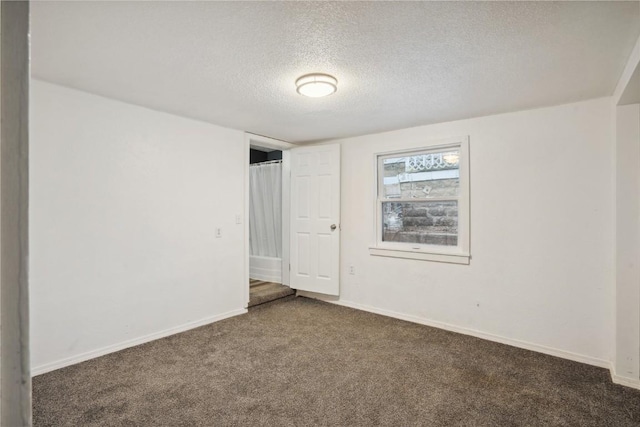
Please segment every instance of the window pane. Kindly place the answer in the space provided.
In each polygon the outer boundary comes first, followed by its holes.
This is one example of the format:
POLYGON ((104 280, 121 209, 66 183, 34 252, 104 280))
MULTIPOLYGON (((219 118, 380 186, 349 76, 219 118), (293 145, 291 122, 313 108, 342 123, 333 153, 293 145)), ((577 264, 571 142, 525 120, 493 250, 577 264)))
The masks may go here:
POLYGON ((447 201, 429 202, 422 201, 418 202, 405 202, 401 203, 387 202, 382 202, 383 220, 382 240, 386 242, 397 242, 451 246, 457 246, 458 226, 458 206, 457 201, 447 201))
POLYGON ((407 199, 412 198, 423 199, 433 197, 449 197, 458 195, 459 181, 459 162, 460 154, 459 149, 455 148, 433 153, 416 154, 404 157, 387 158, 382 161, 383 198, 402 198, 407 199))

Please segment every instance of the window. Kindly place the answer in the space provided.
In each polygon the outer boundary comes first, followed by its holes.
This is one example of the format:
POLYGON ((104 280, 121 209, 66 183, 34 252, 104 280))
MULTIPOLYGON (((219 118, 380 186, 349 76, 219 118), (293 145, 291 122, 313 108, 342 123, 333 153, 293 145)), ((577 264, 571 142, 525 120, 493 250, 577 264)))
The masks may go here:
POLYGON ((373 255, 397 257, 465 264, 469 264, 469 178, 468 137, 439 141, 419 149, 377 154, 376 229, 375 233, 376 243, 369 251, 373 255))

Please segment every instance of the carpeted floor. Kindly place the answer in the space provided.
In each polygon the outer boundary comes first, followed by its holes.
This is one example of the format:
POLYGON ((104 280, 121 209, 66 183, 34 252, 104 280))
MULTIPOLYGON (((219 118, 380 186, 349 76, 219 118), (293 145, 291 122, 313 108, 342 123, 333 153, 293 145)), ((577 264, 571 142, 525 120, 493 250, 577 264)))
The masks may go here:
POLYGON ((246 314, 33 378, 34 426, 230 426, 237 425, 288 426, 300 425, 361 426, 391 425, 396 426, 640 426, 640 391, 612 384, 607 370, 428 327, 303 298, 291 297, 256 307, 246 314))
POLYGON ((252 307, 269 302, 295 294, 295 291, 289 287, 281 284, 252 279, 250 281, 250 299, 248 307, 252 307))

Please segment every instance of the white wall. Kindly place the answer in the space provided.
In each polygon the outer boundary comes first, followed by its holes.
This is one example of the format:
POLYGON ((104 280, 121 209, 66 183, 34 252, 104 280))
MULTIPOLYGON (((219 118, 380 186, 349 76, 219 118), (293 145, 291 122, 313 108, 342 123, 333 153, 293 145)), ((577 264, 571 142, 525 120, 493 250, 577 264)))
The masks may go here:
POLYGON ((598 99, 568 105, 465 120, 339 140, 342 145, 342 188, 341 303, 440 326, 604 366, 612 359, 614 290, 614 149, 610 99, 598 99), (470 266, 370 256, 368 249, 373 240, 374 153, 421 146, 428 140, 461 135, 470 135, 471 201, 471 262, 470 266), (349 265, 355 266, 356 275, 348 275, 349 265))
MULTIPOLYGON (((614 309, 614 165, 613 124, 610 99, 599 99, 569 105, 459 121, 341 140, 342 148, 342 203, 341 302, 601 365, 613 359, 614 309), (421 146, 427 140, 460 135, 470 135, 471 167, 471 260, 470 266, 370 256, 368 248, 373 239, 374 152, 421 146), (347 274, 349 265, 355 266, 356 275, 347 274)), ((243 311, 245 286, 243 275, 244 226, 235 224, 235 215, 243 213, 243 176, 244 148, 243 133, 153 111, 34 80, 32 87, 31 212, 32 365, 38 373, 138 340, 243 311), (214 239, 214 228, 223 227, 223 239, 214 239)))
POLYGON ((616 340, 615 375, 638 384, 640 377, 640 104, 616 106, 616 340))
POLYGON ((244 226, 235 224, 235 216, 244 212, 244 133, 154 111, 39 81, 32 81, 31 195, 31 261, 32 367, 38 373, 164 334, 243 312, 245 286, 243 278, 244 226), (215 238, 215 227, 222 227, 222 238, 215 238))

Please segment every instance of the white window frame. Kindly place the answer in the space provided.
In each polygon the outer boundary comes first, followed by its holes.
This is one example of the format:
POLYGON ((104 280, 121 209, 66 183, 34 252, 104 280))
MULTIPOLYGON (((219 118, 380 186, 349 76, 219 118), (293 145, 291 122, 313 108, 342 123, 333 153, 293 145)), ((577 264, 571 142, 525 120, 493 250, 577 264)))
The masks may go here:
MULTIPOLYGON (((462 264, 470 264, 470 207, 469 136, 432 141, 416 148, 375 153, 374 158, 375 171, 374 200, 375 217, 374 230, 374 244, 369 247, 370 255, 462 264), (382 242, 382 203, 389 200, 382 197, 382 190, 380 180, 381 158, 436 152, 453 148, 459 149, 460 155, 459 172, 458 207, 458 233, 457 246, 450 246, 397 242, 382 242)), ((434 197, 432 198, 416 199, 412 201, 428 201, 451 200, 453 197, 440 198, 434 197)))

